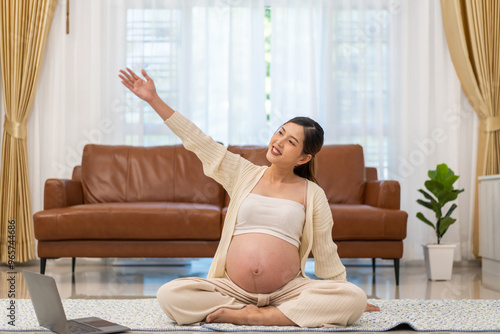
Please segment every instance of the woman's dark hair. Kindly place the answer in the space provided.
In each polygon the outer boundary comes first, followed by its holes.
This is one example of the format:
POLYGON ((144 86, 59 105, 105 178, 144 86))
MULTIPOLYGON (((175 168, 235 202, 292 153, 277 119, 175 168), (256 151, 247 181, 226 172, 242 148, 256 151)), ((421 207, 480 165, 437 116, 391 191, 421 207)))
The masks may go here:
POLYGON ((294 117, 286 123, 294 123, 303 126, 304 131, 303 154, 310 154, 313 158, 305 164, 299 165, 294 167, 294 173, 299 176, 310 180, 318 184, 316 177, 317 166, 316 159, 316 155, 322 148, 324 140, 324 129, 315 121, 308 117, 294 117))

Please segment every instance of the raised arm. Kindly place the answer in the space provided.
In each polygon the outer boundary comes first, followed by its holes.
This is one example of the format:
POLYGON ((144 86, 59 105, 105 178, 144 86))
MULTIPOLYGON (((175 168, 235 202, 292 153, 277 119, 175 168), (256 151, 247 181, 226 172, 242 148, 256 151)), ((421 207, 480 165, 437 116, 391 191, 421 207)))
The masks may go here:
POLYGON ((180 113, 170 108, 158 95, 153 81, 144 70, 141 71, 145 80, 136 75, 133 71, 128 68, 125 70, 120 70, 119 76, 125 86, 137 96, 150 104, 153 108, 163 119, 166 125, 182 140, 184 147, 190 151, 194 152, 203 164, 203 170, 206 175, 214 179, 224 187, 228 192, 231 195, 235 181, 239 172, 246 173, 255 168, 260 169, 241 157, 228 151, 226 147, 217 142, 207 135, 192 122, 186 118, 180 113))
POLYGON ((154 81, 149 77, 144 69, 140 70, 146 80, 141 78, 130 69, 126 67, 126 70, 120 70, 119 76, 122 80, 122 84, 127 87, 130 91, 150 105, 164 121, 169 118, 174 114, 174 110, 167 105, 158 95, 155 86, 154 81))

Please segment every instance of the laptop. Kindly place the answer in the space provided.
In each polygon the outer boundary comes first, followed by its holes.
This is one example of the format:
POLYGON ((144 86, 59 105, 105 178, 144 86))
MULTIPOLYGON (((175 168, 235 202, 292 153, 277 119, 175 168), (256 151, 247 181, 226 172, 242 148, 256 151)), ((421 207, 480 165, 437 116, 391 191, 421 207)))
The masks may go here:
POLYGON ((54 332, 62 334, 97 333, 114 333, 131 330, 129 328, 95 317, 91 317, 71 320, 67 320, 57 287, 55 281, 52 277, 23 270, 23 274, 25 278, 35 312, 40 325, 54 332))

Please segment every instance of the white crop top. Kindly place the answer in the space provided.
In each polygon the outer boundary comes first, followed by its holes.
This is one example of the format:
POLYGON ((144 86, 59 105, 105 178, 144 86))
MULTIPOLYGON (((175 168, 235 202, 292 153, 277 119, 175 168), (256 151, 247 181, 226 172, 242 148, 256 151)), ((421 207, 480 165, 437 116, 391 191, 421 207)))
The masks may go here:
POLYGON ((305 220, 305 209, 303 205, 297 202, 292 200, 276 198, 250 193, 244 200, 239 209, 234 235, 238 235, 248 233, 262 233, 274 236, 286 241, 298 247, 300 246, 300 240, 305 220))

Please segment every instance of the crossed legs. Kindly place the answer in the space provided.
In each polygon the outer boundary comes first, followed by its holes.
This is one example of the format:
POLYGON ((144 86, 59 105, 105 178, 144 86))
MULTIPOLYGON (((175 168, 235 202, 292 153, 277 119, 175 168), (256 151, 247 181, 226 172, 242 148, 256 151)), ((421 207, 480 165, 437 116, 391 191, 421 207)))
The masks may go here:
POLYGON ((237 324, 258 325, 295 325, 303 327, 333 326, 342 327, 352 323, 359 319, 366 308, 366 294, 352 283, 335 281, 319 281, 298 277, 280 289, 270 294, 256 294, 248 293, 229 280, 224 278, 207 280, 199 278, 180 279, 169 282, 160 288, 157 295, 161 307, 169 317, 181 324, 189 324, 203 321, 210 322, 225 322, 237 324))

